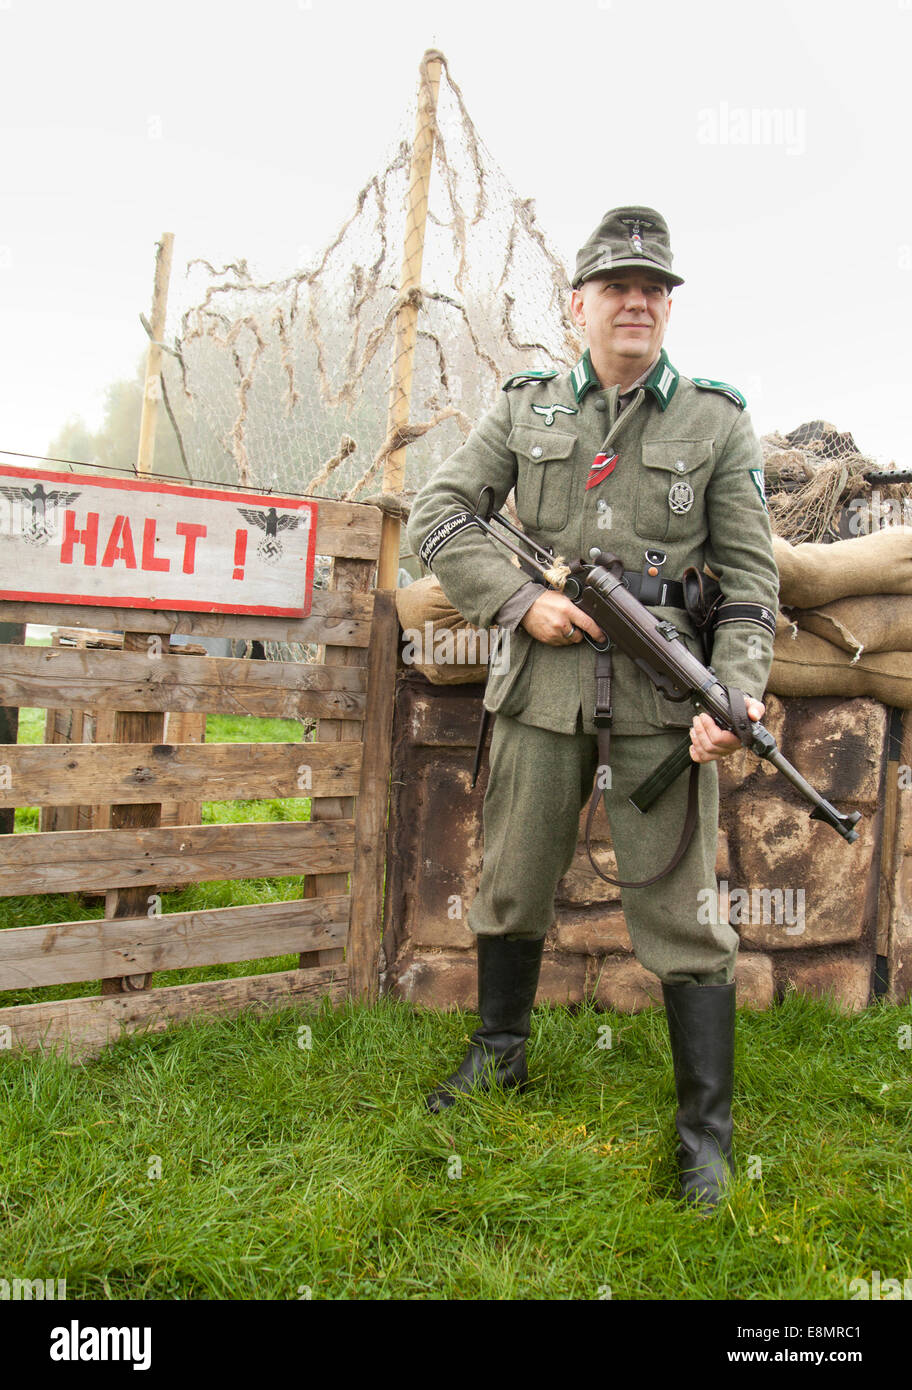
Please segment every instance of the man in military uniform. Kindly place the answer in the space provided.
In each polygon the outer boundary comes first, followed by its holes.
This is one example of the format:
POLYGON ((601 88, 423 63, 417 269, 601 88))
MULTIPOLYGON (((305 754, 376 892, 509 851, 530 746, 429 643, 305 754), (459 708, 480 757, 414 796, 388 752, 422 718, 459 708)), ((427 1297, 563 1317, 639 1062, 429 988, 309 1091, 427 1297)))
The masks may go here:
POLYGON ((746 692, 750 717, 758 720, 771 660, 778 582, 764 495, 761 451, 739 392, 723 383, 680 375, 663 348, 672 288, 684 282, 673 270, 668 230, 662 215, 644 206, 610 210, 578 253, 570 308, 587 347, 570 372, 532 371, 508 379, 497 403, 416 495, 407 529, 410 541, 456 608, 473 624, 510 631, 510 660, 489 673, 484 706, 495 714, 484 815, 484 862, 468 921, 477 941, 481 1024, 463 1061, 427 1102, 433 1112, 451 1104, 457 1091, 527 1083, 525 1048, 546 933, 554 921, 554 890, 575 856, 580 812, 599 773, 620 879, 637 883, 669 862, 684 821, 688 778, 679 778, 644 817, 626 801, 631 792, 676 746, 688 726, 698 774, 697 829, 676 868, 651 886, 622 889, 623 910, 636 957, 662 981, 675 1072, 682 1195, 711 1209, 727 1186, 731 1165, 735 961, 739 938, 727 922, 702 922, 701 890, 717 891, 718 759, 741 745, 705 714, 666 700, 629 658, 613 650, 609 767, 599 767, 596 716, 596 652, 582 636, 603 637, 595 622, 562 594, 528 579, 503 549, 466 516, 489 486, 499 511, 512 487, 520 523, 535 541, 571 562, 597 546, 621 557, 631 591, 674 625, 692 651, 702 652, 679 585, 686 567, 711 567, 735 616, 716 629, 712 663, 720 681, 746 692))

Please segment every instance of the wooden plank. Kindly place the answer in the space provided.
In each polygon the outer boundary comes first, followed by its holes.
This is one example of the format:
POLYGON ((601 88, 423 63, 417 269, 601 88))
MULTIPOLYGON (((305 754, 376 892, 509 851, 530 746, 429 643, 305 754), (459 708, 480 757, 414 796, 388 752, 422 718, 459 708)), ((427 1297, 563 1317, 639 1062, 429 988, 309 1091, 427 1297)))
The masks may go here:
MULTIPOLYGON (((207 718, 206 713, 169 711, 165 716, 164 742, 170 745, 179 744, 199 745, 205 743, 207 718)), ((199 799, 188 799, 172 801, 162 798, 160 825, 188 825, 202 823, 202 805, 199 799)), ((182 786, 181 795, 185 792, 182 786)))
POLYGON ((210 614, 168 610, 144 610, 116 607, 47 604, 21 601, 0 601, 0 621, 76 627, 203 636, 259 639, 266 641, 368 647, 373 599, 371 593, 349 593, 321 588, 314 591, 311 613, 304 619, 262 617, 254 615, 210 614))
POLYGON ((75 645, 79 647, 85 647, 90 646, 95 649, 121 649, 123 644, 122 639, 122 633, 95 629, 71 627, 59 625, 53 635, 53 645, 75 645))
POLYGON ((45 707, 71 706, 78 708, 104 706, 121 711, 207 710, 244 715, 284 718, 331 715, 334 719, 359 720, 364 717, 364 671, 308 663, 251 661, 241 658, 194 657, 163 654, 153 659, 146 651, 105 651, 15 646, 0 649, 0 704, 45 707))
POLYGON ((354 859, 354 821, 314 822, 274 822, 61 832, 39 837, 19 833, 0 836, 0 896, 19 896, 26 886, 29 893, 104 892, 114 887, 128 887, 141 879, 143 883, 220 881, 245 878, 281 877, 315 873, 349 873, 354 859))
POLYGON ((375 595, 374 621, 368 672, 367 714, 363 726, 364 753, 360 790, 355 807, 355 862, 351 877, 351 923, 348 946, 349 982, 351 993, 364 1002, 373 1002, 379 993, 379 956, 382 926, 382 893, 386 856, 393 713, 396 673, 398 626, 394 590, 378 590, 375 595))
MULTIPOLYGON (((118 702, 113 728, 113 742, 127 744, 163 742, 165 713, 157 710, 121 710, 118 702)), ((165 654, 170 646, 170 636, 161 641, 162 655, 152 661, 147 640, 148 634, 131 632, 123 634, 123 651, 96 653, 75 651, 65 653, 91 661, 92 670, 104 670, 108 662, 139 661, 154 667, 167 658, 165 654)), ((105 901, 105 918, 115 920, 131 920, 146 909, 155 884, 147 877, 142 884, 107 889, 105 901)), ((110 825, 113 830, 157 827, 160 823, 161 803, 135 802, 110 807, 110 825)), ((149 989, 152 983, 152 973, 118 972, 100 970, 102 995, 149 989)))
POLYGON ((236 962, 343 944, 348 928, 350 901, 347 895, 315 900, 298 900, 201 910, 193 912, 85 920, 71 923, 0 930, 0 991, 140 975, 157 971, 236 962))
MULTIPOLYGON (((45 715, 44 748, 67 743, 74 730, 78 738, 82 736, 83 711, 65 711, 49 708, 45 715), (80 727, 78 731, 73 729, 77 719, 80 727)), ((56 798, 52 803, 40 802, 30 803, 40 806, 39 832, 71 831, 80 828, 80 807, 60 805, 56 798)), ((23 788, 31 785, 12 767, 18 761, 19 748, 4 746, 2 756, 10 768, 10 788, 0 788, 0 797, 4 798, 3 804, 11 809, 18 805, 28 804, 23 800, 23 788)))
MULTIPOLYGON (((331 583, 334 591, 354 597, 371 590, 376 568, 373 562, 336 559, 333 565, 331 583)), ((311 804, 311 821, 316 822, 352 819, 354 812, 354 797, 330 796, 313 798, 311 804)), ((362 670, 366 683, 367 650, 337 647, 318 652, 317 659, 324 659, 326 666, 362 670)), ((305 881, 304 894, 312 897, 348 892, 348 874, 309 875, 305 881)), ((345 737, 361 736, 361 726, 352 727, 337 720, 323 718, 318 722, 316 734, 319 743, 329 745, 339 742, 345 737)), ((299 964, 305 968, 328 963, 334 958, 324 953, 301 956, 299 964)))
MULTIPOLYGON (((304 741, 276 743, 198 744, 189 743, 131 744, 0 745, 0 760, 10 768, 10 787, 0 787, 0 807, 21 805, 56 806, 91 804, 103 797, 110 805, 177 800, 211 801, 275 797, 348 796, 357 792, 362 749, 360 742, 322 744, 304 741), (299 782, 309 767, 310 786, 299 782)), ((351 731, 351 722, 342 726, 351 731)))
MULTIPOLYGON (((116 712, 108 709, 95 709, 85 712, 83 728, 85 740, 94 744, 118 746, 113 744, 115 726, 116 712)), ((105 783, 105 801, 99 802, 90 799, 87 804, 80 806, 77 830, 98 830, 110 828, 111 820, 112 803, 107 797, 107 787, 105 783)), ((93 798, 98 796, 98 785, 90 788, 89 797, 93 798)), ((140 801, 141 797, 134 794, 131 799, 133 803, 140 801)), ((124 750, 124 755, 129 756, 129 750, 124 750)), ((132 749, 143 746, 133 744, 132 749)))
POLYGON ((323 968, 287 971, 153 989, 148 992, 14 1006, 0 1010, 0 1027, 9 1028, 12 1050, 44 1049, 67 1055, 74 1063, 96 1056, 107 1044, 126 1034, 165 1032, 172 1023, 234 1013, 247 1008, 271 1012, 329 997, 334 1004, 343 1002, 347 991, 347 967, 339 963, 323 968))
MULTIPOLYGON (((85 736, 86 711, 48 708, 45 717, 44 742, 47 746, 81 741, 85 736)), ((41 806, 39 817, 39 832, 68 831, 82 828, 81 821, 84 810, 77 805, 71 806, 52 804, 31 803, 41 806)), ((29 784, 22 780, 19 784, 19 796, 6 803, 12 808, 17 802, 23 805, 21 788, 29 784)), ((60 646, 60 632, 56 631, 51 634, 51 645, 60 646)), ((11 782, 15 784, 16 778, 11 769, 11 782)), ((10 750, 11 757, 15 757, 15 750, 10 750)), ((12 787, 8 790, 12 795, 12 787)))
POLYGON ((372 504, 339 502, 321 497, 316 499, 318 507, 316 539, 316 556, 355 558, 375 560, 379 550, 382 521, 382 512, 372 504))

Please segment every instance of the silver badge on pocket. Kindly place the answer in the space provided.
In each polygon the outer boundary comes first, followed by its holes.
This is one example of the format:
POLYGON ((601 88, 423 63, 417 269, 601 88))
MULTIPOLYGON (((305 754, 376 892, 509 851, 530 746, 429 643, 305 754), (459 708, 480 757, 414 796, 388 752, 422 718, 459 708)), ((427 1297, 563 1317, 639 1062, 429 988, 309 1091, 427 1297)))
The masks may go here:
POLYGON ((685 480, 676 480, 669 490, 668 500, 671 511, 676 514, 684 514, 690 510, 694 501, 694 493, 690 484, 685 480))

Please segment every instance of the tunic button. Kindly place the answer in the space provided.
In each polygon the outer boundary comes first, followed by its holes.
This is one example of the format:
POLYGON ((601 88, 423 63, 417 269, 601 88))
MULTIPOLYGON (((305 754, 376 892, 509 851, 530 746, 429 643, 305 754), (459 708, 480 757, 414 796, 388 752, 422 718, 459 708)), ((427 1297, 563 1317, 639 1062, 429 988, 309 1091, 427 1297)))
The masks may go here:
POLYGON ((681 460, 676 461, 674 466, 677 471, 681 472, 685 471, 686 467, 686 463, 681 460))
POLYGON ((603 498, 599 498, 597 502, 597 509, 600 513, 608 509, 608 505, 607 501, 603 498))
POLYGON ((607 408, 607 404, 603 397, 596 397, 594 404, 597 411, 604 412, 607 408))
POLYGON ((543 452, 543 449, 541 445, 534 445, 531 450, 531 456, 537 459, 541 457, 543 452))

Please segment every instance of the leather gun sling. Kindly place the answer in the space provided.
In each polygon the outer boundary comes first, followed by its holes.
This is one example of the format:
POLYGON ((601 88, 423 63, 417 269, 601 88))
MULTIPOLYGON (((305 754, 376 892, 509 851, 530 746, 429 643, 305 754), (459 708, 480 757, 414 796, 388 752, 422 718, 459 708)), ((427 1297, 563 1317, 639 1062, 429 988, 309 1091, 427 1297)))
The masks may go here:
MULTIPOLYGON (((650 886, 666 876, 677 866, 689 846, 697 820, 699 763, 693 761, 690 769, 686 812, 681 837, 672 858, 663 870, 651 877, 641 881, 615 880, 602 872, 594 860, 591 847, 591 829, 602 792, 598 784, 597 770, 586 821, 586 847, 590 862, 597 875, 604 881, 618 887, 639 887, 650 886)), ((748 746, 753 738, 751 721, 748 715, 744 693, 736 687, 728 687, 734 727, 743 745, 748 746)), ((597 653, 597 710, 610 711, 611 655, 610 650, 597 653)), ((610 727, 605 724, 598 728, 598 748, 599 766, 609 766, 610 727)))

